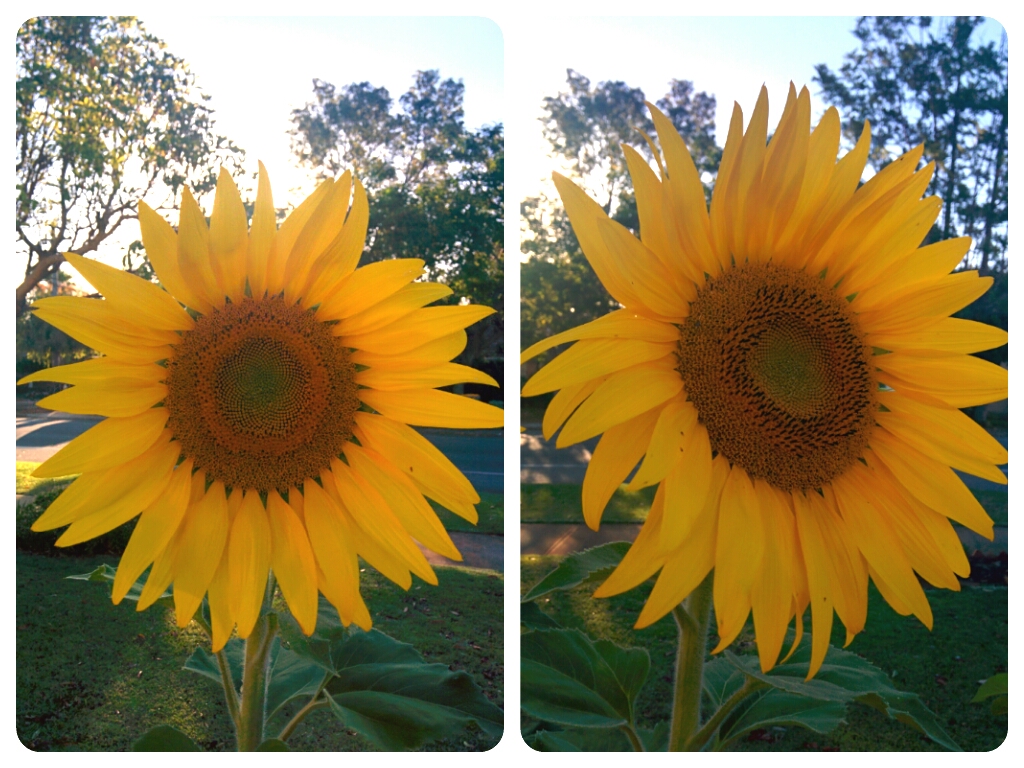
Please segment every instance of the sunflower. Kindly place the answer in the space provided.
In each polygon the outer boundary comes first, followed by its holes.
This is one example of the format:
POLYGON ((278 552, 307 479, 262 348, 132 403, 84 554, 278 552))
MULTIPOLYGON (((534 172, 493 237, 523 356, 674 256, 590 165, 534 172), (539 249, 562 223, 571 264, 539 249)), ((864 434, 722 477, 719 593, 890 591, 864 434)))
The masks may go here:
POLYGON ((450 559, 462 559, 425 496, 475 524, 478 494, 453 464, 409 425, 464 428, 501 427, 501 409, 434 388, 462 382, 497 383, 483 372, 448 362, 467 345, 466 327, 494 312, 484 306, 425 306, 452 293, 445 285, 416 281, 425 266, 420 259, 394 259, 357 267, 367 233, 368 205, 364 188, 348 174, 323 183, 277 227, 269 180, 261 163, 251 229, 236 184, 221 170, 210 224, 186 188, 177 232, 144 202, 138 206, 143 242, 161 286, 71 253, 65 257, 105 298, 44 298, 33 305, 34 314, 97 350, 102 356, 25 377, 75 385, 40 401, 41 407, 107 417, 38 467, 36 477, 81 474, 32 526, 38 531, 68 526, 56 543, 66 547, 100 535, 140 515, 113 582, 113 602, 119 603, 142 573, 151 566, 137 609, 150 606, 172 582, 178 626, 185 626, 208 594, 215 651, 223 647, 235 626, 243 639, 254 629, 271 569, 294 617, 307 635, 316 627, 319 591, 336 607, 343 623, 369 628, 372 619, 359 592, 359 557, 406 590, 413 574, 434 585, 438 580, 415 541, 450 559))
POLYGON ((831 107, 811 132, 809 93, 793 89, 771 143, 766 143, 768 100, 763 88, 745 133, 739 105, 735 106, 709 210, 691 154, 668 119, 650 104, 661 149, 657 175, 635 150, 624 147, 640 213, 639 241, 568 179, 553 177, 583 252, 621 310, 533 345, 521 355, 524 361, 565 342, 576 342, 535 374, 522 390, 525 397, 556 391, 542 422, 546 440, 559 430, 559 448, 602 434, 588 468, 581 495, 586 523, 596 529, 611 494, 639 463, 628 489, 658 485, 649 515, 632 548, 594 596, 615 596, 659 574, 636 626, 646 627, 674 608, 714 569, 714 604, 721 650, 733 642, 752 612, 762 670, 776 665, 791 620, 799 643, 808 604, 813 632, 811 676, 821 667, 836 612, 850 640, 865 627, 869 577, 894 609, 932 626, 932 613, 918 578, 955 591, 970 568, 950 519, 992 539, 992 521, 951 468, 1005 484, 1006 449, 958 409, 1007 398, 1007 370, 970 355, 1007 343, 1005 331, 950 316, 983 294, 993 281, 972 271, 952 272, 971 246, 967 237, 921 246, 942 206, 938 197, 922 197, 933 174, 932 162, 916 171, 923 147, 913 149, 860 185, 871 137, 867 124, 855 148, 836 162, 840 136, 839 113, 831 107))

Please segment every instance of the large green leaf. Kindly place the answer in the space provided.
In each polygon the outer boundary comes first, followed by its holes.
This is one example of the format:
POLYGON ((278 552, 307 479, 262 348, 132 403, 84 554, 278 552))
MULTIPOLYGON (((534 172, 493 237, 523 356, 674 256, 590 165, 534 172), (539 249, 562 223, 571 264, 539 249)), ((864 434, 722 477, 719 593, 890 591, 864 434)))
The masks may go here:
POLYGON ((357 731, 383 749, 414 749, 430 741, 460 735, 472 722, 490 735, 497 736, 503 732, 504 716, 502 710, 490 702, 467 673, 451 671, 443 664, 427 664, 413 646, 398 641, 375 630, 370 632, 352 630, 346 637, 337 639, 330 645, 329 658, 334 675, 327 684, 326 690, 332 711, 349 727, 357 731))
MULTIPOLYGON (((67 580, 80 580, 106 584, 112 590, 117 568, 104 564, 99 566, 91 573, 67 576, 67 580)), ((143 577, 136 581, 126 594, 124 599, 137 602, 145 585, 145 573, 143 577)), ((169 588, 154 603, 167 608, 173 608, 173 594, 169 588)))
POLYGON ((467 672, 451 672, 444 664, 364 664, 348 669, 328 683, 325 694, 335 715, 348 727, 357 731, 384 750, 415 749, 430 741, 459 736, 473 722, 490 735, 500 735, 503 729, 503 712, 486 698, 467 672))
POLYGON ((742 706, 737 716, 728 718, 720 730, 719 739, 724 746, 733 742, 754 730, 776 726, 799 726, 822 734, 829 733, 844 721, 846 705, 838 702, 822 701, 776 689, 757 691, 750 697, 753 701, 742 706))
POLYGON ((521 637, 521 662, 522 708, 530 715, 539 719, 569 726, 614 727, 633 723, 633 703, 649 672, 650 660, 646 650, 621 648, 608 641, 593 642, 579 630, 536 630, 521 637))
POLYGON ((541 730, 527 740, 528 745, 536 751, 549 752, 632 752, 633 748, 629 739, 621 729, 587 728, 577 728, 558 731, 541 730))
POLYGON ((269 674, 270 678, 267 691, 266 704, 266 719, 273 717, 282 706, 297 698, 309 699, 317 693, 327 676, 331 674, 320 665, 296 653, 282 648, 277 654, 272 663, 269 674))
POLYGON ((571 589, 582 584, 603 581, 619 563, 631 545, 629 542, 612 542, 567 556, 558 566, 538 583, 522 598, 522 602, 529 602, 554 591, 571 589))
POLYGON ((846 703, 857 702, 877 709, 888 716, 916 728, 937 743, 950 750, 959 751, 959 748, 916 694, 897 690, 886 673, 856 654, 829 646, 824 662, 814 678, 805 681, 810 665, 811 643, 809 636, 784 664, 777 665, 768 673, 761 673, 757 657, 739 657, 728 651, 724 651, 725 658, 739 670, 780 690, 825 702, 846 703))
POLYGON ((289 612, 284 612, 279 618, 279 631, 282 642, 285 648, 317 664, 326 670, 334 673, 335 669, 331 654, 332 646, 345 641, 350 634, 342 625, 335 609, 321 595, 319 606, 316 628, 313 634, 307 637, 289 612))
POLYGON ((703 690, 706 701, 704 708, 706 712, 716 712, 725 701, 743 686, 746 676, 744 672, 738 669, 726 659, 720 657, 706 662, 703 674, 703 690))
POLYGON ((538 605, 534 602, 520 603, 520 622, 529 629, 551 629, 560 627, 557 621, 540 609, 538 605))
MULTIPOLYGON (((184 665, 184 669, 201 675, 215 681, 218 685, 222 684, 220 669, 215 655, 202 646, 198 646, 184 665)), ((222 652, 226 657, 236 691, 240 691, 244 664, 244 641, 234 636, 227 643, 222 652)))
POLYGON ((153 728, 137 740, 132 746, 132 751, 153 751, 160 752, 183 751, 202 751, 187 735, 168 725, 160 725, 153 728))
POLYGON ((975 696, 971 701, 975 703, 981 702, 990 697, 994 697, 991 703, 991 711, 993 715, 1002 715, 1008 713, 1008 673, 1000 673, 988 678, 980 687, 975 696))
POLYGON ((257 748, 256 752, 271 752, 276 751, 283 752, 287 752, 291 751, 285 742, 279 739, 274 738, 263 741, 257 748))

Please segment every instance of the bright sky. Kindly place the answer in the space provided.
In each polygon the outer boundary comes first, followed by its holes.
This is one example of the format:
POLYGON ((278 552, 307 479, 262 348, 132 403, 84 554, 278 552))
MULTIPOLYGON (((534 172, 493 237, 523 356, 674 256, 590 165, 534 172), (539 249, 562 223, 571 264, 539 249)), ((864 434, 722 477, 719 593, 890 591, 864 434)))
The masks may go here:
MULTIPOLYGON (((540 118, 542 99, 566 89, 565 72, 569 67, 588 77, 593 84, 608 80, 620 80, 632 87, 640 87, 652 102, 664 97, 671 78, 692 80, 697 91, 705 91, 717 98, 717 142, 724 141, 734 102, 738 102, 748 122, 762 84, 768 87, 770 108, 769 127, 771 131, 781 115, 790 81, 799 89, 806 84, 812 95, 812 119, 815 123, 828 106, 822 102, 813 79, 816 64, 825 63, 835 71, 859 42, 852 34, 856 17, 777 17, 655 18, 577 18, 571 21, 571 34, 560 35, 554 44, 547 33, 538 27, 531 44, 544 48, 544 57, 517 57, 510 38, 509 55, 517 60, 507 79, 512 115, 531 115, 534 119, 508 123, 509 151, 520 144, 525 151, 523 161, 510 163, 509 194, 534 195, 540 191, 555 195, 550 173, 561 168, 548 155, 551 147, 542 136, 540 118)), ((991 20, 982 31, 986 39, 998 40, 1003 27, 991 20)))
MULTIPOLYGON (((224 17, 198 19, 188 13, 173 16, 140 16, 146 28, 166 43, 169 51, 187 62, 200 88, 209 95, 216 122, 215 130, 246 151, 246 169, 254 173, 260 159, 268 169, 277 207, 296 205, 314 188, 309 175, 298 167, 290 150, 290 112, 311 100, 314 77, 340 86, 363 81, 387 88, 395 101, 411 86, 416 70, 437 69, 444 78, 461 79, 465 86, 465 123, 471 129, 503 121, 503 36, 497 24, 482 17, 282 17, 224 17)), ((125 246, 139 237, 137 222, 128 222, 92 256, 120 267, 125 246)), ((208 215, 212 209, 212 196, 199 201, 208 215)), ((63 270, 83 282, 66 263, 63 270)))

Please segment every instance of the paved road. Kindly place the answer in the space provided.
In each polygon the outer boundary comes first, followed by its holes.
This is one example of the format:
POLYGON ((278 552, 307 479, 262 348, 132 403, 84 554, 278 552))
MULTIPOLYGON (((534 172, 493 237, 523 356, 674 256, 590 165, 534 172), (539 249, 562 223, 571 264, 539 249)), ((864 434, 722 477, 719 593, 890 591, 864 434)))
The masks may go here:
MULTIPOLYGON (((421 433, 439 448, 467 477, 479 491, 498 493, 503 492, 503 450, 501 434, 496 430, 470 431, 421 429, 421 433)), ((99 419, 92 417, 80 417, 68 415, 32 414, 16 417, 16 458, 20 461, 45 461, 64 445, 97 423, 99 419)))

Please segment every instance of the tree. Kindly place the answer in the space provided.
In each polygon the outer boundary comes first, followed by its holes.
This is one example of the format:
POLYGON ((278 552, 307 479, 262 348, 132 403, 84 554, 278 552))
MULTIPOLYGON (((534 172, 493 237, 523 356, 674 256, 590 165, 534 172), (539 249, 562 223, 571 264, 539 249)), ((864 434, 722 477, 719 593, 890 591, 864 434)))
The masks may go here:
POLYGON ((1000 45, 978 43, 975 33, 983 19, 969 16, 937 21, 929 17, 861 17, 853 30, 861 46, 848 54, 837 73, 823 64, 815 67, 825 100, 837 105, 843 116, 845 138, 854 141, 868 120, 872 127, 872 148, 869 161, 876 171, 900 154, 923 142, 925 161, 935 161, 936 170, 928 192, 942 196, 945 206, 927 241, 967 235, 975 240, 968 262, 983 273, 1006 270, 1008 163, 1008 111, 1007 48, 1005 34, 1000 45))
MULTIPOLYGON (((589 188, 611 217, 637 233, 639 226, 636 204, 621 145, 627 143, 651 161, 654 157, 643 135, 656 139, 643 91, 620 81, 600 82, 594 87, 589 79, 571 69, 567 71, 567 91, 543 100, 543 131, 555 154, 571 163, 576 181, 589 188)), ((521 251, 529 257, 521 266, 521 322, 523 346, 601 316, 618 307, 602 285, 585 258, 560 203, 541 197, 525 199, 521 207, 523 230, 521 251)), ((667 94, 656 103, 685 139, 699 170, 709 182, 717 171, 722 151, 714 142, 716 98, 704 92, 695 92, 692 81, 672 79, 667 94)), ((710 195, 710 183, 705 185, 710 195)))
POLYGON ((470 301, 498 308, 499 314, 469 328, 469 344, 459 360, 494 370, 499 376, 503 334, 500 311, 503 301, 503 130, 500 124, 471 131, 463 125, 463 84, 433 70, 416 72, 412 86, 395 104, 388 90, 365 82, 339 87, 317 79, 313 83, 313 100, 293 112, 293 152, 318 178, 334 177, 349 168, 366 185, 371 214, 364 260, 416 257, 424 260, 428 278, 447 284, 454 291, 449 302, 470 301))
POLYGON ((18 32, 16 43, 16 250, 26 259, 25 278, 17 290, 17 314, 25 312, 28 293, 42 280, 57 273, 63 261, 62 252, 91 253, 126 221, 137 217, 136 202, 151 191, 164 191, 172 201, 184 183, 201 193, 214 187, 218 165, 237 166, 241 152, 223 137, 215 134, 206 95, 197 95, 193 78, 184 62, 167 51, 163 43, 132 17, 39 17, 26 22, 18 32))

